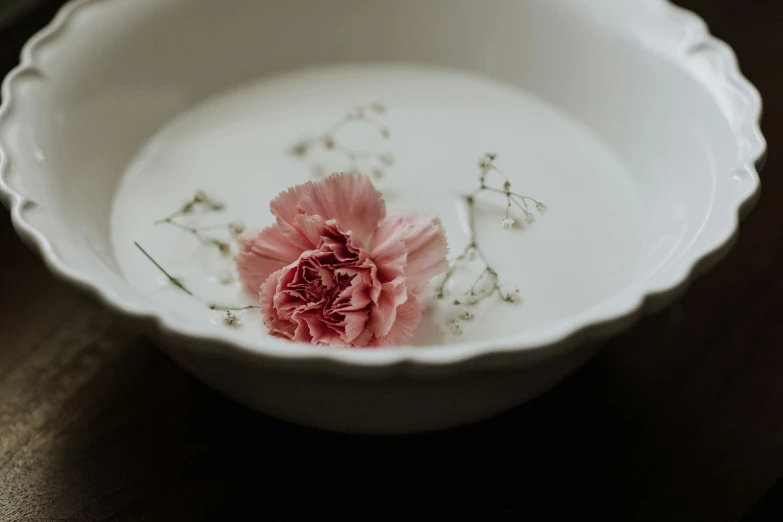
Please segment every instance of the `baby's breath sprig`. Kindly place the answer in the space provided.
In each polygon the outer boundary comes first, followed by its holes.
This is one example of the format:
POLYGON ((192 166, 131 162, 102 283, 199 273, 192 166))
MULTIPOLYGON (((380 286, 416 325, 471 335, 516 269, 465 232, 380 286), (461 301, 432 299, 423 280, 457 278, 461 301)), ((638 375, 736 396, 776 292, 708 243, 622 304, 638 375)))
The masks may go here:
POLYGON ((504 290, 498 272, 491 266, 487 257, 482 250, 476 237, 475 216, 475 195, 468 195, 465 199, 468 210, 468 218, 470 233, 470 242, 450 267, 441 283, 436 289, 435 295, 437 299, 444 299, 446 295, 446 288, 453 279, 457 270, 468 263, 478 260, 484 265, 482 270, 469 289, 463 296, 454 300, 454 305, 468 307, 460 318, 464 320, 471 320, 475 317, 472 309, 486 299, 496 294, 501 297, 504 301, 514 303, 519 301, 519 291, 515 289, 511 291, 504 290))
POLYGON ((199 209, 218 212, 225 209, 225 205, 209 197, 204 191, 198 191, 191 200, 187 202, 179 209, 168 216, 156 222, 156 224, 160 224, 167 223, 179 217, 192 214, 195 210, 199 209))
POLYGON ((521 303, 519 288, 509 288, 503 285, 497 271, 493 268, 478 242, 475 219, 476 197, 483 192, 502 194, 506 199, 506 209, 502 227, 506 230, 512 229, 515 224, 511 214, 514 207, 522 211, 525 223, 530 224, 535 222, 534 208, 541 216, 547 209, 546 205, 539 201, 512 191, 512 185, 509 177, 495 165, 498 154, 488 153, 479 160, 479 187, 464 198, 467 208, 470 242, 450 266, 442 282, 435 290, 435 298, 442 301, 446 296, 446 288, 453 279, 458 269, 478 260, 484 267, 467 292, 453 301, 453 305, 463 307, 459 317, 449 323, 450 330, 456 335, 461 335, 463 331, 462 321, 472 321, 475 317, 475 307, 485 300, 495 295, 499 296, 503 301, 510 303, 521 303), (490 185, 489 177, 494 173, 501 177, 503 181, 502 190, 490 185))
POLYGON ((241 326, 241 317, 236 313, 254 309, 260 309, 260 307, 253 305, 241 307, 229 307, 212 304, 207 305, 204 301, 200 299, 189 289, 184 284, 181 280, 174 277, 157 261, 137 242, 133 243, 141 253, 165 276, 170 283, 193 298, 205 304, 211 310, 224 313, 223 321, 227 326, 236 327, 241 326))
MULTIPOLYGON (((322 134, 310 139, 303 140, 295 144, 290 150, 291 155, 298 157, 304 157, 315 148, 321 148, 341 154, 350 162, 351 169, 356 172, 370 172, 375 179, 382 179, 386 174, 387 169, 396 164, 393 154, 386 152, 362 151, 345 146, 339 139, 340 132, 350 124, 359 123, 375 128, 383 139, 389 140, 391 136, 391 130, 378 119, 387 112, 387 107, 381 103, 373 103, 366 105, 361 105, 356 107, 341 118, 322 134)), ((327 169, 316 165, 312 170, 315 177, 321 177, 327 173, 327 169)))
POLYGON ((505 215, 502 225, 504 229, 512 229, 516 222, 511 218, 511 211, 514 206, 523 212, 525 223, 530 224, 535 223, 535 217, 531 205, 534 207, 535 211, 542 215, 546 212, 547 208, 545 204, 533 198, 511 191, 512 186, 509 177, 501 170, 496 166, 495 161, 499 155, 492 153, 488 153, 479 160, 480 180, 480 187, 470 194, 474 196, 482 192, 490 192, 504 195, 506 199, 506 208, 505 215), (503 185, 502 189, 490 186, 488 183, 488 177, 494 172, 503 178, 503 185))
POLYGON ((238 222, 206 227, 194 227, 180 223, 177 219, 183 216, 191 215, 198 209, 207 212, 219 212, 225 210, 225 205, 211 198, 204 191, 199 191, 193 198, 176 211, 168 216, 155 222, 156 225, 167 225, 188 232, 198 239, 203 245, 217 248, 220 253, 225 256, 231 256, 231 247, 228 242, 203 234, 207 231, 226 229, 233 238, 238 238, 245 230, 244 224, 238 222))

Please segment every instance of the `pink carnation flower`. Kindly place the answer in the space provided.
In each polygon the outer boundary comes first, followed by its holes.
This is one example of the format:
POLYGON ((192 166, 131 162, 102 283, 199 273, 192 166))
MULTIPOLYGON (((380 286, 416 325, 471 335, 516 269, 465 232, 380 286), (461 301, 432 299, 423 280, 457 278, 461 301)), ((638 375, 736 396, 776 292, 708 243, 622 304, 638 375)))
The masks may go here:
POLYGON ((422 316, 420 297, 432 277, 448 269, 446 237, 439 219, 428 219, 411 212, 386 214, 385 202, 367 176, 355 174, 335 174, 321 181, 302 184, 278 195, 269 205, 277 223, 261 231, 245 233, 241 239, 241 250, 236 260, 241 280, 249 291, 258 294, 264 321, 271 333, 299 342, 330 346, 373 347, 401 344, 409 341, 422 316))

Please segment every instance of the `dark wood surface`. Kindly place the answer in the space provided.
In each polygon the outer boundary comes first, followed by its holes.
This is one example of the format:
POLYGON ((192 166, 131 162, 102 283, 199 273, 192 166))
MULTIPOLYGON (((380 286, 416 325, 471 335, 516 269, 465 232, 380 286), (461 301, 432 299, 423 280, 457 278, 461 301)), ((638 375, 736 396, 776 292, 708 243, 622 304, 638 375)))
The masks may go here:
MULTIPOLYGON (((118 328, 110 314, 54 279, 16 237, 5 214, 0 221, 0 521, 79 520, 260 520, 272 522, 294 520, 586 520, 589 515, 622 520, 782 521, 780 485, 761 501, 783 472, 783 156, 778 145, 783 136, 783 3, 776 0, 682 0, 681 4, 702 13, 716 34, 735 46, 746 74, 761 89, 766 105, 764 131, 771 145, 760 204, 743 225, 740 241, 726 260, 698 281, 676 305, 608 344, 601 355, 569 381, 536 401, 489 422, 439 434, 399 438, 352 437, 317 432, 284 424, 228 401, 188 376, 144 339, 118 328), (308 480, 295 486, 282 480, 308 480)), ((0 71, 9 70, 24 40, 51 17, 58 1, 50 1, 39 11, 0 33, 0 71)))

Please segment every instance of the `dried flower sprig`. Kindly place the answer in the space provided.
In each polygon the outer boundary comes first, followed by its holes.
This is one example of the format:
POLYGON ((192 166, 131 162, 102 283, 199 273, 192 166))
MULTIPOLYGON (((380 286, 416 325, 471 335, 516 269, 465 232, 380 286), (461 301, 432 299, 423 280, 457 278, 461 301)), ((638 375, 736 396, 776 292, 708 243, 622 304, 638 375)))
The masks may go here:
POLYGON ((478 161, 480 187, 464 197, 467 208, 469 232, 469 243, 451 265, 440 285, 435 290, 435 298, 442 301, 446 296, 446 288, 453 280, 457 269, 477 260, 482 263, 483 268, 467 292, 453 301, 454 305, 464 307, 458 318, 452 321, 448 325, 453 334, 461 335, 464 330, 461 321, 472 321, 475 317, 475 307, 485 300, 495 295, 499 296, 504 302, 517 303, 521 302, 520 292, 518 288, 508 288, 502 284, 499 274, 491 265, 487 257, 481 248, 477 238, 476 223, 476 197, 483 192, 502 194, 506 199, 505 217, 501 224, 504 230, 510 230, 515 224, 511 214, 514 207, 522 211, 525 223, 530 224, 536 222, 532 207, 541 215, 547 210, 546 205, 535 199, 512 191, 512 185, 509 177, 495 165, 498 154, 488 153, 478 161), (489 178, 494 172, 503 179, 502 189, 490 185, 489 178))
MULTIPOLYGON (((470 233, 470 242, 450 267, 441 283, 436 289, 435 295, 438 300, 446 297, 446 288, 453 278, 457 270, 469 262, 479 260, 484 264, 483 269, 465 294, 454 301, 454 305, 471 307, 478 305, 484 300, 496 294, 501 297, 504 301, 514 303, 519 301, 519 293, 517 289, 510 291, 504 291, 498 272, 491 266, 487 257, 481 249, 476 236, 475 217, 475 195, 470 195, 465 198, 468 210, 468 218, 470 233)), ((473 313, 469 310, 469 315, 461 318, 465 320, 473 320, 473 313)))
POLYGON ((191 200, 185 203, 182 207, 168 216, 156 222, 156 224, 160 224, 165 223, 184 215, 191 215, 195 210, 200 209, 210 211, 221 211, 225 209, 225 205, 211 198, 204 191, 198 191, 191 200))
POLYGON ((170 283, 193 298, 198 300, 208 306, 210 310, 224 313, 223 323, 228 326, 237 327, 241 325, 241 319, 236 312, 241 312, 253 309, 258 309, 261 307, 252 305, 241 307, 229 307, 212 304, 207 304, 199 298, 178 279, 174 277, 157 261, 137 242, 133 243, 141 253, 163 274, 170 283))
POLYGON ((493 153, 488 153, 479 160, 480 180, 480 187, 470 194, 474 196, 485 191, 502 194, 506 197, 507 202, 505 215, 502 225, 504 229, 510 229, 514 227, 515 222, 511 217, 511 209, 515 206, 523 212, 524 219, 527 224, 531 224, 535 222, 535 216, 530 207, 533 204, 537 212, 542 215, 546 212, 547 208, 545 204, 533 198, 516 193, 511 190, 511 182, 508 176, 496 166, 495 161, 499 155, 493 153), (496 173, 502 177, 504 182, 502 190, 488 185, 487 179, 491 173, 496 173))
POLYGON ((176 211, 168 216, 155 222, 156 225, 167 225, 188 232, 198 239, 203 245, 214 247, 224 256, 231 256, 231 247, 228 242, 203 234, 207 231, 226 229, 233 238, 238 238, 245 230, 244 224, 238 222, 206 227, 194 227, 180 223, 177 218, 191 214, 198 209, 207 212, 219 212, 225 210, 225 205, 211 198, 204 191, 199 191, 193 198, 176 211))
MULTIPOLYGON (((292 155, 298 157, 304 157, 315 148, 321 148, 341 154, 350 162, 351 170, 358 173, 366 171, 378 179, 385 177, 387 169, 395 165, 395 159, 392 153, 386 152, 360 151, 344 145, 339 139, 339 133, 350 124, 359 123, 375 128, 383 139, 389 140, 391 136, 391 130, 382 122, 377 119, 387 113, 387 107, 382 103, 373 103, 368 105, 357 106, 341 118, 323 133, 313 138, 300 141, 289 150, 292 155)), ((328 169, 315 165, 312 170, 315 177, 322 177, 328 173, 328 169)))

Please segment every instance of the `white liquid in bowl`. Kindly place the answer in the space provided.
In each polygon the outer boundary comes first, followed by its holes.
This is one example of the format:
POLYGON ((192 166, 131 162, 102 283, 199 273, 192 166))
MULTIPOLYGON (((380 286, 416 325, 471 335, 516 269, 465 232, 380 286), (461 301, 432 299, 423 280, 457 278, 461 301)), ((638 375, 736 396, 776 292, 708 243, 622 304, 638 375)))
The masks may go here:
MULTIPOLYGON (((478 158, 486 152, 499 152, 498 166, 512 179, 514 190, 545 202, 549 211, 529 228, 504 231, 501 225, 506 204, 502 195, 484 198, 477 214, 479 242, 505 284, 521 289, 522 304, 509 304, 490 298, 476 310, 476 319, 463 325, 465 333, 456 339, 445 325, 460 311, 446 300, 427 313, 413 343, 422 344, 500 337, 568 317, 617 293, 634 281, 643 239, 642 219, 636 184, 612 151, 588 128, 527 93, 483 77, 436 68, 390 65, 318 68, 270 78, 212 98, 186 112, 160 130, 128 167, 114 199, 111 230, 117 262, 129 283, 152 298, 198 321, 210 321, 222 329, 221 315, 209 310, 203 302, 235 306, 253 303, 237 282, 226 285, 220 281, 233 263, 186 232, 153 223, 175 211, 199 189, 227 204, 225 212, 194 216, 182 222, 202 226, 238 220, 252 227, 270 225, 269 203, 282 189, 309 180, 314 159, 337 171, 349 167, 338 153, 297 159, 288 150, 301 139, 322 133, 356 105, 382 101, 389 112, 379 117, 391 131, 390 140, 383 140, 375 128, 354 124, 340 134, 341 140, 356 149, 390 151, 396 163, 376 185, 384 192, 389 209, 411 209, 442 218, 455 256, 468 241, 460 195, 478 187, 478 158), (202 303, 172 286, 134 246, 136 240, 201 299, 202 303)), ((257 313, 243 312, 241 331, 256 338, 267 334, 257 313)), ((461 271, 457 283, 469 286, 476 274, 461 271)))

